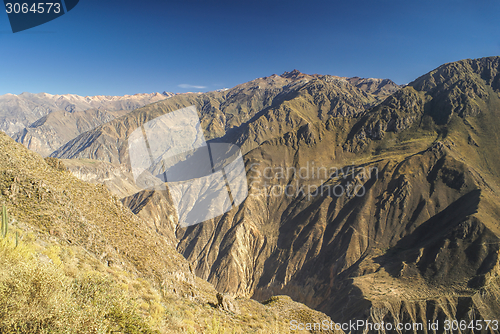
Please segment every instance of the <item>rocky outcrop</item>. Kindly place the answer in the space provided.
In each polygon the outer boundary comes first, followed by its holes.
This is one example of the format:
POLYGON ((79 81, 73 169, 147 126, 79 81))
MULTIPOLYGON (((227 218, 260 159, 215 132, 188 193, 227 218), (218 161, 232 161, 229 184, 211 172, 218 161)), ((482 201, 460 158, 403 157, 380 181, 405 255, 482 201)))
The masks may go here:
POLYGON ((235 314, 239 314, 240 312, 239 308, 236 305, 234 298, 227 294, 217 293, 216 298, 217 296, 217 307, 225 311, 230 312, 235 314))
POLYGON ((364 117, 363 124, 356 128, 353 134, 355 147, 364 146, 364 138, 381 139, 386 132, 399 132, 410 127, 415 123, 421 124, 429 123, 426 117, 431 117, 434 123, 440 125, 448 124, 455 115, 464 119, 469 116, 476 116, 483 110, 490 109, 492 100, 496 98, 497 94, 500 90, 499 57, 489 57, 473 60, 465 60, 443 65, 413 81, 405 87, 388 98, 364 117))
POLYGON ((370 94, 376 95, 378 97, 382 100, 391 95, 400 89, 402 87, 387 79, 362 78, 356 77, 346 79, 351 83, 351 84, 364 91, 370 94))
POLYGON ((412 126, 415 121, 420 121, 424 114, 424 99, 421 94, 411 87, 405 87, 388 98, 366 115, 363 120, 363 126, 355 135, 355 140, 363 140, 367 138, 377 140, 383 138, 386 132, 400 132, 412 126))

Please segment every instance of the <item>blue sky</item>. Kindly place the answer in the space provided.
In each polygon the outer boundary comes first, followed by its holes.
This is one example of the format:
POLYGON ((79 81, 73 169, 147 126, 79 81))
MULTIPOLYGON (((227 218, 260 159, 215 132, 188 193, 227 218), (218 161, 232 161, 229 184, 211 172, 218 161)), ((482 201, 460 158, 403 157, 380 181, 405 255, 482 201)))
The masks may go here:
POLYGON ((75 8, 60 18, 26 31, 12 34, 6 13, 0 13, 0 93, 45 92, 56 94, 72 93, 82 95, 119 95, 163 91, 177 92, 213 90, 237 85, 255 78, 297 69, 303 72, 348 76, 389 78, 400 84, 406 83, 444 63, 469 58, 500 55, 500 0, 384 1, 299 1, 265 0, 239 1, 181 0, 177 1, 81 0, 75 8))

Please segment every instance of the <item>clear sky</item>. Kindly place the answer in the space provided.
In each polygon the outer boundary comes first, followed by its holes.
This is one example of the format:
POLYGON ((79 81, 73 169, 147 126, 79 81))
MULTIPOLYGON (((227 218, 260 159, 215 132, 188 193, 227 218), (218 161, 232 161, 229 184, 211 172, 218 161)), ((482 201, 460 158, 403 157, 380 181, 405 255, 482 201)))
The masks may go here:
POLYGON ((347 76, 389 78, 400 84, 406 83, 444 63, 469 58, 500 55, 500 1, 496 0, 354 1, 236 0, 231 1, 189 0, 164 1, 142 0, 82 0, 74 9, 61 17, 38 27, 13 34, 6 13, 0 13, 0 93, 47 92, 52 94, 117 95, 163 91, 177 92, 213 90, 233 86, 256 78, 298 69, 303 72, 347 76))

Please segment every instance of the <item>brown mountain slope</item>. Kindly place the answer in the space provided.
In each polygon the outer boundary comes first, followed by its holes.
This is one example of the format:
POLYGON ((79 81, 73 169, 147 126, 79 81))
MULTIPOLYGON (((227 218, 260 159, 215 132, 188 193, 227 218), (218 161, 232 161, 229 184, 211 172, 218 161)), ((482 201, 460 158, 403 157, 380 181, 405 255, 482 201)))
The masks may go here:
POLYGON ((81 181, 62 169, 57 160, 50 158, 46 161, 0 132, 0 199, 10 213, 10 232, 0 240, 0 304, 3 316, 0 320, 0 332, 5 333, 41 333, 48 332, 101 333, 113 331, 132 333, 201 333, 216 332, 221 329, 236 333, 289 333, 289 322, 294 319, 303 322, 331 321, 325 315, 312 310, 285 297, 275 297, 264 305, 244 298, 235 299, 225 296, 217 297, 214 287, 193 275, 189 264, 169 243, 166 239, 137 217, 103 186, 81 181))
POLYGON ((373 176, 363 179, 342 176, 334 180, 304 179, 296 176, 282 179, 271 178, 264 192, 258 189, 257 196, 250 196, 239 208, 215 220, 178 232, 180 251, 195 265, 197 274, 208 279, 223 291, 232 291, 259 299, 278 291, 324 311, 340 322, 353 318, 404 319, 423 322, 447 317, 460 320, 485 319, 498 313, 498 260, 500 227, 498 156, 499 139, 496 134, 500 115, 499 91, 495 86, 499 57, 444 65, 396 93, 357 122, 339 120, 313 126, 309 125, 263 144, 246 155, 247 166, 257 163, 256 173, 263 184, 266 167, 287 166, 303 167, 312 162, 319 166, 346 168, 350 166, 379 170, 378 178, 373 176), (298 179, 299 185, 324 184, 331 189, 336 185, 365 185, 365 195, 319 196, 272 196, 277 185, 295 184, 298 179), (417 90, 426 78, 434 78, 436 72, 452 73, 457 67, 459 71, 429 91, 417 90), (450 114, 440 101, 442 97, 456 106, 450 114))
MULTIPOLYGON (((237 208, 215 219, 184 229, 176 228, 176 219, 162 216, 170 210, 168 194, 143 191, 123 199, 139 217, 143 217, 162 234, 176 236, 178 250, 189 260, 198 276, 205 278, 220 290, 262 300, 273 294, 285 293, 297 300, 327 313, 338 323, 363 318, 375 322, 419 322, 453 320, 464 321, 497 319, 500 313, 498 281, 500 240, 499 157, 500 138, 497 134, 500 125, 499 56, 446 64, 418 79, 368 111, 357 109, 355 105, 369 106, 372 101, 357 90, 340 79, 314 77, 294 89, 292 94, 257 112, 236 131, 225 130, 225 137, 243 145, 251 195, 237 208), (311 168, 315 166, 337 171, 332 177, 299 174, 301 168, 311 168), (283 191, 288 184, 304 191, 285 195, 283 191), (294 166, 296 173, 279 171, 294 166), (315 192, 322 184, 326 192, 315 192)), ((88 141, 90 148, 84 148, 85 139, 64 150, 75 156, 102 152, 94 156, 120 162, 127 156, 111 135, 106 145, 100 132, 87 135, 98 140, 88 141)), ((131 131, 122 124, 105 130, 124 138, 131 131)), ((206 113, 205 124, 215 124, 217 118, 206 113)), ((224 133, 205 126, 211 136, 224 133)), ((194 97, 177 106, 197 103, 194 97)), ((299 73, 289 75, 303 81, 299 73)), ((406 333, 423 333, 416 328, 406 333)), ((443 327, 430 333, 442 333, 443 327)), ((494 328, 482 332, 495 333, 494 328)))
MULTIPOLYGON (((498 256, 500 248, 500 210, 498 161, 500 105, 498 88, 495 84, 499 58, 486 58, 448 64, 420 78, 359 118, 338 114, 333 117, 310 119, 280 136, 265 140, 245 155, 249 181, 259 181, 241 206, 220 217, 192 227, 177 230, 178 249, 193 265, 197 274, 213 283, 219 289, 262 300, 273 294, 284 293, 332 316, 338 322, 359 319, 414 322, 443 321, 447 318, 468 321, 498 317, 498 256), (276 167, 295 167, 296 171, 313 163, 317 166, 340 169, 333 179, 292 175, 279 176, 276 167), (287 185, 305 186, 306 191, 288 196, 274 192, 280 185, 282 190, 287 185), (314 194, 316 187, 321 185, 335 193, 314 194), (437 73, 449 74, 435 86, 437 73), (269 175, 270 166, 275 174, 269 175)), ((162 195, 142 194, 124 199, 139 216, 152 217, 152 209, 162 203, 162 195)), ((285 102, 270 110, 284 110, 299 97, 285 102)), ((307 108, 308 115, 319 115, 317 106, 307 108)), ((300 104, 295 104, 293 114, 302 115, 300 104)), ((168 231, 173 224, 164 222, 162 226, 168 231)), ((325 85, 312 94, 320 95, 325 85)))
POLYGON ((47 156, 59 147, 84 132, 91 130, 100 125, 108 122, 115 118, 127 114, 128 110, 109 111, 98 109, 89 109, 84 111, 69 112, 60 110, 52 112, 38 120, 21 131, 14 134, 12 138, 26 146, 27 148, 40 154, 43 156, 47 156))
MULTIPOLYGON (((329 76, 312 76, 303 74, 297 71, 280 76, 276 75, 251 81, 223 92, 212 92, 204 94, 193 94, 179 95, 172 98, 137 110, 123 118, 111 122, 79 136, 51 154, 52 157, 97 159, 115 163, 129 163, 126 138, 134 129, 150 120, 171 111, 194 105, 198 110, 203 128, 207 139, 224 137, 232 142, 237 142, 242 146, 245 152, 266 140, 280 135, 301 124, 335 115, 356 115, 375 103, 379 98, 387 96, 385 91, 391 91, 399 87, 390 81, 386 81, 381 85, 388 88, 374 95, 352 85, 344 78, 329 76)), ((363 79, 368 82, 377 79, 363 79)))

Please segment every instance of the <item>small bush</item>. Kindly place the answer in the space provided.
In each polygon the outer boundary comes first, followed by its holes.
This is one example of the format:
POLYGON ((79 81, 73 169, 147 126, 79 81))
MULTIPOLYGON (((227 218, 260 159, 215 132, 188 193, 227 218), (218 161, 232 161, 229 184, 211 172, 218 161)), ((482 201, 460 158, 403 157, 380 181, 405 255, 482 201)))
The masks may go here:
POLYGON ((46 157, 45 160, 46 163, 53 168, 59 171, 66 171, 67 169, 65 165, 59 159, 52 157, 46 157))

